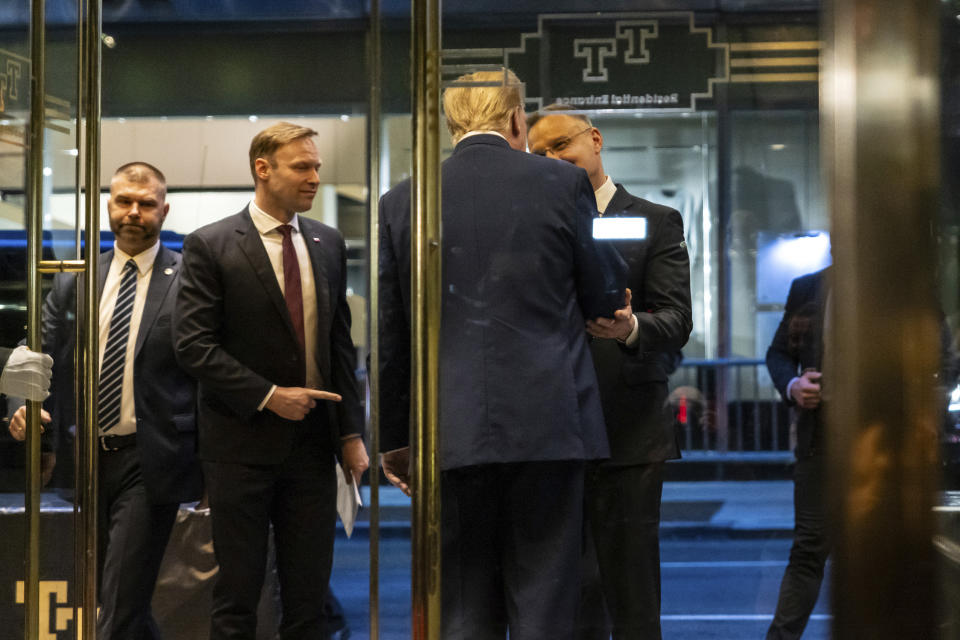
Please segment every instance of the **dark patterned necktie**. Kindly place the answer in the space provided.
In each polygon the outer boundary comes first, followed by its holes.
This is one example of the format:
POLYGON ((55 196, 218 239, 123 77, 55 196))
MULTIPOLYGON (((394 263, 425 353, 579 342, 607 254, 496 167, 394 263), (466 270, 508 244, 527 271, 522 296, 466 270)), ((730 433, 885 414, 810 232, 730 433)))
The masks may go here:
POLYGON ((302 349, 305 349, 305 337, 303 307, 302 287, 299 264, 292 240, 291 234, 294 228, 290 225, 283 225, 277 228, 283 237, 282 246, 283 269, 284 275, 284 297, 291 319, 292 323, 302 349))
POLYGON ((122 387, 130 325, 136 293, 138 269, 136 262, 130 258, 125 265, 112 316, 108 338, 105 348, 100 373, 98 419, 101 432, 108 431, 117 425, 120 418, 122 387))

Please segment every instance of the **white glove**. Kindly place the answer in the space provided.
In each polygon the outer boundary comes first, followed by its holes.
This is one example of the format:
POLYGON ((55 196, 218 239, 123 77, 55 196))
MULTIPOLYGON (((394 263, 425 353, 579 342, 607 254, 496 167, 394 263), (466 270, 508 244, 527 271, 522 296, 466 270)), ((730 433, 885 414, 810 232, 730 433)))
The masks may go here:
POLYGON ((30 351, 24 346, 19 346, 11 352, 0 375, 0 393, 33 401, 42 401, 48 397, 52 371, 53 359, 48 355, 30 351))

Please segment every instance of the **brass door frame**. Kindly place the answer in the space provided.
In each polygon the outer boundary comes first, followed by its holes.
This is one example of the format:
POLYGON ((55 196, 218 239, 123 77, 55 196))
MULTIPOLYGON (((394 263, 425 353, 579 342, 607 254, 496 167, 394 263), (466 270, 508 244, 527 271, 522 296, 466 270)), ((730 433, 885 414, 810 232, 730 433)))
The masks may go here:
MULTIPOLYGON (((43 159, 46 123, 46 20, 44 0, 31 0, 30 37, 31 97, 26 189, 28 322, 27 346, 36 352, 42 349, 41 322, 41 273, 82 272, 85 284, 83 299, 76 302, 84 308, 83 338, 77 360, 82 366, 83 415, 78 417, 80 450, 77 493, 82 526, 75 530, 74 560, 76 569, 74 598, 74 628, 76 637, 95 638, 96 614, 83 616, 81 612, 96 612, 96 476, 97 452, 96 423, 98 355, 97 257, 99 249, 100 125, 102 0, 87 0, 84 11, 83 3, 78 3, 77 24, 77 51, 78 65, 76 137, 79 149, 81 120, 85 123, 84 170, 85 200, 86 258, 74 260, 42 260, 43 222, 43 159), (77 598, 76 589, 82 589, 82 598, 77 598)), ((27 402, 27 412, 25 500, 26 534, 25 538, 24 639, 31 640, 39 637, 40 586, 39 581, 40 553, 40 402, 27 402)), ((76 211, 76 255, 80 256, 80 207, 76 211)))
POLYGON ((440 637, 440 582, 441 578, 440 483, 438 440, 439 394, 439 341, 441 306, 440 79, 441 53, 441 0, 411 0, 411 61, 413 69, 412 93, 414 130, 411 207, 411 447, 413 495, 412 500, 412 637, 416 640, 432 640, 440 637))
POLYGON ((369 300, 368 325, 369 365, 367 377, 369 382, 369 425, 371 437, 370 444, 373 460, 369 470, 370 505, 369 554, 369 640, 379 640, 379 529, 380 525, 379 500, 379 449, 380 445, 379 420, 379 210, 382 129, 381 124, 382 41, 380 7, 380 0, 370 0, 370 25, 367 42, 368 78, 367 155, 368 181, 368 202, 369 222, 367 243, 368 251, 368 296, 369 300))
MULTIPOLYGON (((83 84, 86 120, 85 177, 86 193, 85 204, 87 239, 86 249, 85 296, 81 304, 85 306, 84 377, 84 427, 79 440, 80 445, 81 486, 77 487, 80 499, 83 544, 76 549, 84 555, 75 559, 76 566, 84 567, 82 607, 89 614, 83 617, 82 625, 84 638, 95 638, 96 616, 91 614, 96 611, 97 593, 97 492, 98 428, 95 409, 98 399, 99 347, 98 278, 99 232, 101 80, 102 14, 101 0, 87 0, 87 12, 84 60, 86 72, 83 84)), ((82 627, 78 619, 77 630, 82 627)))
POLYGON ((822 149, 830 208, 835 261, 827 336, 824 396, 827 400, 828 477, 834 528, 832 630, 834 638, 935 638, 937 618, 936 567, 932 541, 935 523, 932 508, 936 489, 938 414, 934 387, 939 363, 939 315, 935 291, 936 250, 933 236, 939 204, 939 130, 938 3, 879 0, 835 0, 824 7, 825 47, 821 80, 822 149))
MULTIPOLYGON (((30 30, 30 76, 31 98, 26 190, 28 322, 27 346, 33 351, 42 351, 40 327, 41 311, 41 291, 39 265, 41 256, 42 234, 43 162, 45 115, 45 1, 32 0, 30 30)), ((39 637, 39 573, 40 551, 39 529, 40 495, 40 410, 42 402, 27 401, 27 419, 24 509, 26 517, 24 615, 24 639, 28 640, 39 637)))

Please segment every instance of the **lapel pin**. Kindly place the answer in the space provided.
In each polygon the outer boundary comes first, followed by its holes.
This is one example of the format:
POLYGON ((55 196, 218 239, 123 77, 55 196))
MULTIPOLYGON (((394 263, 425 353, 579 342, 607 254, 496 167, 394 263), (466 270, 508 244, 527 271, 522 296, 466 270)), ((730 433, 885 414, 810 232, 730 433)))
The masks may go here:
POLYGON ((164 269, 164 274, 168 276, 173 274, 173 269, 169 267, 168 267, 164 269))
POLYGON ((318 237, 313 237, 312 239, 315 243, 319 243, 320 242, 320 238, 318 237))

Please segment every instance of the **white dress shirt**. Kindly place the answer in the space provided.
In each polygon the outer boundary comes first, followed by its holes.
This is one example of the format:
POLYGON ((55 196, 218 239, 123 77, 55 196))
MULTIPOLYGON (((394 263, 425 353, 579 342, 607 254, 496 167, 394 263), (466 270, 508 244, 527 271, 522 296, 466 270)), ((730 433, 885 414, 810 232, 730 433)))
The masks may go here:
POLYGON ((616 185, 609 176, 606 176, 604 182, 599 188, 595 190, 595 196, 597 203, 597 208, 602 218, 609 204, 616 192, 616 185))
MULTIPOLYGON (((605 180, 601 186, 595 190, 595 196, 599 213, 602 218, 609 204, 616 192, 616 185, 609 176, 605 176, 605 180)), ((622 342, 631 347, 637 340, 639 331, 636 315, 631 316, 632 328, 630 333, 622 342)))
MULTIPOLYGON (((316 290, 312 265, 305 241, 299 227, 299 219, 296 213, 288 224, 293 228, 291 238, 297 257, 300 273, 303 304, 306 369, 306 388, 321 389, 322 379, 316 358, 318 324, 316 290)), ((255 201, 251 201, 249 208, 252 221, 258 231, 276 276, 281 292, 285 292, 282 246, 283 237, 278 228, 284 224, 258 207, 255 201)), ((262 410, 276 389, 274 384, 258 408, 262 410)))
POLYGON ((125 265, 131 257, 136 263, 138 268, 136 292, 129 327, 121 391, 121 406, 118 424, 109 431, 109 435, 126 435, 136 432, 136 416, 134 394, 134 353, 141 320, 154 263, 160 248, 159 240, 150 248, 134 256, 130 256, 114 245, 114 253, 100 298, 99 311, 99 362, 101 367, 110 329, 110 325, 120 286, 125 265))
POLYGON ((466 138, 478 135, 494 135, 499 137, 506 141, 506 137, 501 133, 496 131, 488 130, 471 130, 463 135, 457 142, 458 143, 466 138))

